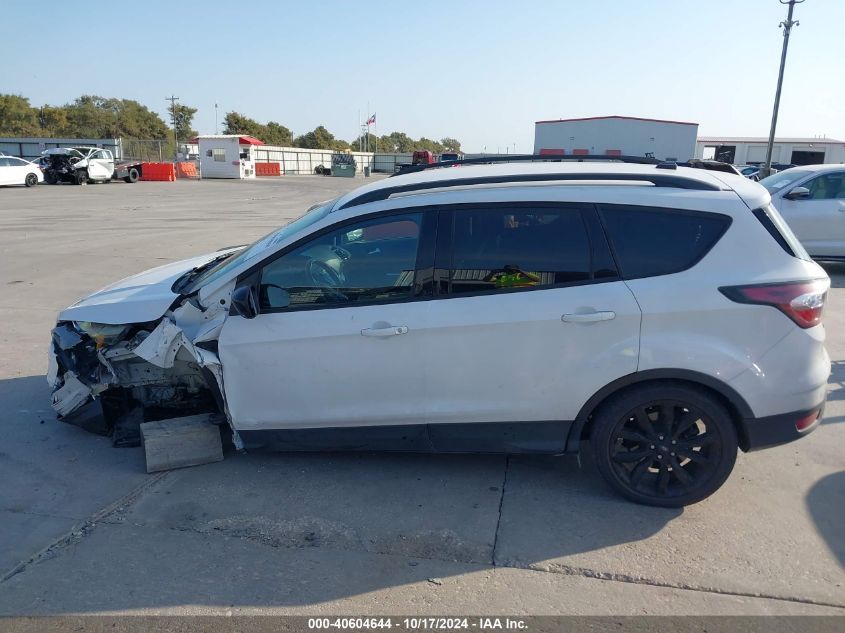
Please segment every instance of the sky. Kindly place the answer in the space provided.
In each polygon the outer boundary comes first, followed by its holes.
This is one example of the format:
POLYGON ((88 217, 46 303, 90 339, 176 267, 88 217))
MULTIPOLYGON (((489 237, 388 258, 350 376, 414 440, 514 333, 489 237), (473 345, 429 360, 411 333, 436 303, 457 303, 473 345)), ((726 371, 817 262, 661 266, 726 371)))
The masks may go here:
MULTIPOLYGON (((413 137, 458 138, 466 151, 532 152, 536 120, 616 114, 699 122, 699 135, 767 136, 783 39, 779 27, 788 7, 775 0, 427 0, 421 2, 324 0, 305 2, 251 0, 247 2, 146 0, 129 12, 116 3, 102 11, 80 10, 78 2, 2 0, 3 53, 0 63, 0 92, 26 95, 34 106, 63 104, 84 93, 138 100, 165 117, 170 94, 198 110, 193 126, 202 133, 215 132, 215 102, 220 118, 231 109, 261 122, 278 121, 298 135, 324 124, 336 137, 353 140, 367 114, 377 113, 377 134, 402 130, 413 137)), ((845 67, 842 49, 845 0, 806 0, 794 9, 800 24, 792 30, 777 135, 845 138, 845 67)))

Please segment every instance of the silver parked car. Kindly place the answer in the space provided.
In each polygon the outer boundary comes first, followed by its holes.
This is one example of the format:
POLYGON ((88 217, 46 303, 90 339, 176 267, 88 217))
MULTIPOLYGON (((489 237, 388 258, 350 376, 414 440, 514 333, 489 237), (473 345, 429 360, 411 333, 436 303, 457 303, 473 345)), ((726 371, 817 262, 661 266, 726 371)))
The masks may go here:
POLYGON ((788 169, 763 179, 759 182, 770 192, 774 204, 812 257, 825 260, 845 260, 845 164, 827 164, 802 166, 788 169))

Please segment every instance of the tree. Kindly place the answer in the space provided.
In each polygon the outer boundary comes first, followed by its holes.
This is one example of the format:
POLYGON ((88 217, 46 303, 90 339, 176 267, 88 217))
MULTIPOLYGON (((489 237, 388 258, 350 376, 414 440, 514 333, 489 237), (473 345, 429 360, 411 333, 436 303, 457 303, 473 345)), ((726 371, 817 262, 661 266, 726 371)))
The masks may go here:
POLYGON ((196 137, 198 133, 192 129, 192 122, 197 109, 181 104, 176 104, 171 110, 171 118, 175 110, 175 126, 178 139, 183 142, 196 137))
POLYGON ((312 131, 296 138, 294 142, 294 146, 303 148, 316 149, 327 149, 334 150, 349 149, 349 144, 344 141, 335 138, 322 124, 312 131))
POLYGON ((37 115, 37 109, 30 106, 29 99, 20 95, 0 94, 0 135, 26 137, 40 135, 40 128, 37 115))
POLYGON ((237 112, 233 111, 227 113, 224 118, 224 133, 228 134, 249 135, 264 141, 262 137, 263 126, 254 120, 244 116, 237 112))
POLYGON ((269 145, 288 147, 293 144, 293 137, 291 131, 285 126, 274 121, 270 121, 265 125, 264 137, 258 137, 263 141, 269 145))
POLYGON ((42 135, 49 137, 54 137, 69 136, 69 122, 67 112, 65 107, 54 107, 47 105, 40 108, 38 117, 42 135))
POLYGON ((440 142, 446 151, 461 153, 461 143, 457 139, 446 137, 442 138, 440 142))
POLYGON ((93 95, 83 95, 65 107, 68 122, 67 135, 85 138, 110 138, 121 137, 141 139, 164 139, 169 137, 168 128, 160 116, 136 101, 112 98, 106 98, 93 95))

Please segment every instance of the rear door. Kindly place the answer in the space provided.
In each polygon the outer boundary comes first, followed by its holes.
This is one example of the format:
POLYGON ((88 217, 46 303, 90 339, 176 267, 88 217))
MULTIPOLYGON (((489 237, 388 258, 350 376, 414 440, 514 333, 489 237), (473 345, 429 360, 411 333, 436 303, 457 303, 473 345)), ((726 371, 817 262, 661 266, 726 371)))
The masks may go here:
POLYGON ((619 279, 593 206, 556 203, 510 203, 456 206, 440 224, 435 272, 436 299, 432 302, 424 344, 431 423, 573 420, 584 403, 598 388, 637 369, 640 310, 627 286, 619 279))
POLYGON ((828 256, 845 257, 845 170, 825 173, 798 184, 810 190, 809 198, 792 200, 785 198, 778 199, 777 208, 811 256, 828 256))

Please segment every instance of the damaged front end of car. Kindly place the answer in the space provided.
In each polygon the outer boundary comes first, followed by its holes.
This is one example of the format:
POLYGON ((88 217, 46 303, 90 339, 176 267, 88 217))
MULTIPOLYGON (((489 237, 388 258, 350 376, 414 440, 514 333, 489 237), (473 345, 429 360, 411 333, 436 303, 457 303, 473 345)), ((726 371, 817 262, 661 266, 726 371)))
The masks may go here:
MULTIPOLYGON (((111 438, 115 446, 136 446, 140 444, 140 423, 198 414, 212 414, 212 420, 225 424, 227 419, 216 339, 226 315, 226 310, 204 310, 192 299, 168 311, 158 321, 120 325, 60 320, 52 332, 47 380, 52 390, 52 405, 59 419, 111 438)), ((233 432, 235 444, 239 444, 237 434, 233 432)))

